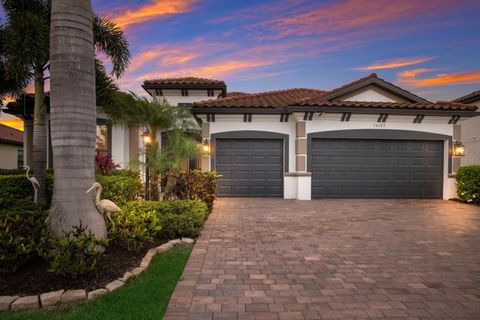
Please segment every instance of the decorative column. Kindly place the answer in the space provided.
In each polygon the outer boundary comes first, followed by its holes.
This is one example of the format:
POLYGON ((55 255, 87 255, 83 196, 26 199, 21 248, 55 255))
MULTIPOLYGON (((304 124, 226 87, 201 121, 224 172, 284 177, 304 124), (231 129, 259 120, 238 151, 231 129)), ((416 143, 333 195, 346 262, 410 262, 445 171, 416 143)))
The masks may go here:
POLYGON ((306 172, 307 145, 306 134, 306 121, 296 121, 296 135, 295 146, 296 168, 296 172, 306 172))
POLYGON ((212 153, 210 142, 210 123, 206 122, 202 122, 202 142, 204 145, 207 144, 209 148, 208 149, 209 151, 201 155, 201 161, 200 165, 202 172, 210 172, 211 170, 211 151, 212 153))
POLYGON ((130 127, 129 128, 129 159, 130 163, 133 159, 138 160, 139 152, 139 138, 140 140, 139 127, 137 126, 132 126, 130 127))

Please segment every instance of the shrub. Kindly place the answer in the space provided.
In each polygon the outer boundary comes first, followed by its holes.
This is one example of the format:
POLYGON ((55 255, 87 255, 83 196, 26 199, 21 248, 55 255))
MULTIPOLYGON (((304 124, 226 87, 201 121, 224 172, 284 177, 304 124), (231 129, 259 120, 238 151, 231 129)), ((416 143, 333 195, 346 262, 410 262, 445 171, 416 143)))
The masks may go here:
POLYGON ((122 210, 112 215, 112 219, 114 224, 110 231, 110 238, 118 241, 119 243, 130 251, 138 251, 143 247, 145 243, 153 241, 158 235, 161 229, 159 216, 154 211, 138 207, 136 201, 133 201, 122 207, 122 210))
POLYGON ((42 254, 45 243, 48 237, 47 224, 48 212, 40 210, 28 200, 17 200, 15 204, 6 209, 0 210, 0 273, 7 273, 15 272, 22 264, 32 257, 42 254))
MULTIPOLYGON (((24 173, 20 174, 14 174, 0 175, 0 208, 7 208, 13 205, 17 200, 22 199, 29 197, 33 198, 33 188, 31 183, 26 177, 24 173)), ((47 200, 49 204, 52 196, 53 188, 53 174, 47 174, 47 180, 46 178, 47 188, 47 200)))
POLYGON ((133 172, 125 170, 118 170, 122 172, 109 176, 105 176, 97 175, 96 179, 102 186, 102 198, 111 200, 120 206, 130 201, 136 200, 142 193, 142 184, 138 173, 133 172))
POLYGON ((128 207, 139 214, 143 212, 153 213, 157 215, 161 229, 157 237, 164 239, 169 239, 181 237, 197 237, 200 233, 202 225, 208 214, 208 209, 205 203, 200 200, 168 200, 164 201, 137 201, 129 203, 128 207))
POLYGON ((93 233, 80 223, 80 226, 74 226, 72 230, 64 233, 64 237, 57 239, 52 239, 50 243, 52 250, 50 253, 51 257, 51 265, 48 271, 56 275, 67 276, 75 278, 86 274, 92 271, 95 267, 98 259, 104 251, 99 248, 107 246, 107 241, 95 237, 93 233))
POLYGON ((457 194, 460 200, 465 202, 472 203, 480 204, 480 168, 479 164, 474 166, 467 166, 459 168, 456 177, 457 190, 457 194))
POLYGON ((165 194, 165 199, 172 200, 176 199, 183 200, 201 200, 207 204, 209 211, 212 207, 216 196, 218 174, 209 172, 204 173, 198 170, 186 171, 171 170, 162 175, 161 181, 162 189, 165 194))
POLYGON ((107 154, 103 154, 99 151, 97 150, 95 157, 95 169, 97 174, 106 175, 110 174, 113 171, 119 167, 119 165, 114 163, 111 155, 107 154))

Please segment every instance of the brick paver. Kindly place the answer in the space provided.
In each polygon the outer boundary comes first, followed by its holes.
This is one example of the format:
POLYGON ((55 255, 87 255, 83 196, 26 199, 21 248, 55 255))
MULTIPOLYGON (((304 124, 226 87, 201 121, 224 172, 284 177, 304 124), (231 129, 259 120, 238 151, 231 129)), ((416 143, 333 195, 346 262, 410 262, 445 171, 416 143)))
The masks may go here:
POLYGON ((217 201, 200 237, 195 245, 182 277, 172 296, 164 319, 395 319, 480 319, 480 208, 459 203, 439 200, 325 200, 303 201, 272 199, 246 199, 221 199, 217 201))

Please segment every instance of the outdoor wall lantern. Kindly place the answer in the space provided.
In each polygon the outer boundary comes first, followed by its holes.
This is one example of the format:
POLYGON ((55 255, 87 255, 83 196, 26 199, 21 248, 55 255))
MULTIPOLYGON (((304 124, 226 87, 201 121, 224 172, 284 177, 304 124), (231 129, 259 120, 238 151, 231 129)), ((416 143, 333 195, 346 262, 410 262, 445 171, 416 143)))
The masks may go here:
POLYGON ((206 139, 203 139, 202 150, 204 154, 210 154, 210 145, 208 139, 204 138, 206 139))
POLYGON ((453 155, 456 156, 464 156, 465 154, 465 147, 462 143, 461 141, 456 141, 453 148, 453 155))
POLYGON ((141 136, 143 140, 144 145, 147 146, 151 145, 152 141, 150 133, 151 132, 147 130, 147 131, 144 132, 141 136))

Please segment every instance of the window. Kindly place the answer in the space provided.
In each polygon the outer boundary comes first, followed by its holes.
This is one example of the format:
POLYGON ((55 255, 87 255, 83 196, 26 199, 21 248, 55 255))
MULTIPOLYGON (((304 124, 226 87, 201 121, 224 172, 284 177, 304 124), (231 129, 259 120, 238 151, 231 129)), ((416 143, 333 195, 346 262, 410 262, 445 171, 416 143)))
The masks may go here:
POLYGON ((212 89, 207 89, 207 94, 209 97, 213 97, 214 95, 214 90, 212 89))
POLYGON ((23 148, 19 148, 18 150, 17 148, 17 168, 19 169, 23 169, 24 161, 23 148))
POLYGON ((100 153, 105 154, 107 154, 109 150, 109 138, 108 136, 109 132, 107 124, 97 124, 96 129, 96 150, 100 151, 100 153))
POLYGON ((181 89, 181 92, 182 96, 188 96, 188 89, 181 89))

